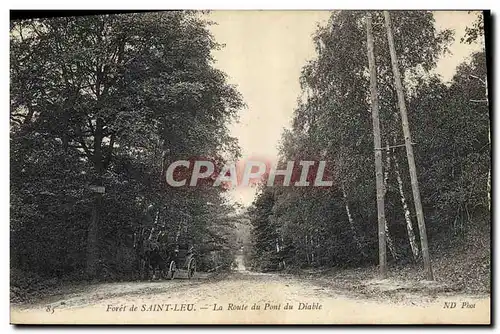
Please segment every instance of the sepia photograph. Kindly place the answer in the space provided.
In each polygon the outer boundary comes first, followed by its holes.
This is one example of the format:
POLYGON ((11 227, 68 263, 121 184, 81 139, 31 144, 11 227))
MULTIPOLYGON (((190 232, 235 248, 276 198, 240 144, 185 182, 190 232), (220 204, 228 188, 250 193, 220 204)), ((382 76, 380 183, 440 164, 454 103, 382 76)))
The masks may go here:
POLYGON ((143 11, 10 11, 9 61, 10 323, 16 325, 90 324, 137 325, 275 325, 296 324, 319 325, 491 325, 492 180, 491 119, 491 12, 480 10, 187 10, 143 11))

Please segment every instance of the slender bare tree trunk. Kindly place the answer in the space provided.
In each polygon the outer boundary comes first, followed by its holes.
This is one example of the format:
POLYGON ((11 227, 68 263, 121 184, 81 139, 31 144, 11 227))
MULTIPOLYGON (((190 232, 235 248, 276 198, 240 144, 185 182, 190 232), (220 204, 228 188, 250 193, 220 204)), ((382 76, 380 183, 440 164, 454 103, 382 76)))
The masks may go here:
MULTIPOLYGON (((404 188, 399 166, 399 162, 398 158, 396 154, 395 148, 397 144, 397 136, 395 133, 393 136, 393 142, 394 146, 392 149, 392 158, 394 161, 394 169, 400 195, 400 198, 404 214, 406 225, 408 238, 411 248, 413 257, 415 262, 417 262, 420 250, 416 241, 415 233, 413 227, 413 223, 411 219, 411 213, 407 203, 406 197, 404 192, 404 188)), ((395 124, 397 124, 400 120, 397 110, 394 110, 393 117, 394 115, 395 124)))
POLYGON ((352 216, 350 210, 348 202, 347 194, 345 190, 345 188, 342 184, 342 190, 344 201, 346 211, 348 218, 349 224, 353 235, 353 239, 354 239, 358 248, 363 256, 366 256, 365 251, 364 253, 363 248, 356 231, 354 221, 352 216))
MULTIPOLYGON (((91 221, 88 229, 87 242, 86 274, 88 278, 95 279, 99 268, 99 252, 100 220, 103 200, 102 193, 96 192, 94 195, 94 204, 93 202, 91 221)), ((94 149, 93 158, 94 167, 96 174, 94 181, 94 185, 99 186, 103 186, 103 178, 104 170, 102 146, 103 134, 103 120, 98 117, 96 121, 93 149, 94 149)))
POLYGON ((309 266, 310 262, 309 252, 308 241, 308 237, 306 233, 305 238, 305 247, 307 263, 309 266))
POLYGON ((379 258, 380 274, 381 278, 387 278, 387 273, 386 235, 385 230, 386 224, 384 202, 384 195, 383 182, 381 142, 379 116, 378 96, 377 87, 377 76, 374 52, 374 46, 372 30, 372 22, 371 15, 368 11, 366 18, 367 40, 367 46, 370 75, 370 86, 371 100, 374 141, 376 185, 377 201, 378 223, 379 249, 379 258))
POLYGON ((279 269, 284 270, 285 268, 285 264, 280 253, 282 251, 282 247, 280 244, 280 239, 278 236, 276 239, 276 252, 278 256, 279 261, 278 265, 279 269))
POLYGON ((98 268, 99 250, 99 233, 100 209, 102 205, 102 198, 101 194, 94 194, 95 197, 92 209, 91 221, 89 226, 87 238, 87 247, 86 270, 86 274, 89 279, 95 279, 97 275, 98 268))
POLYGON ((412 188, 417 219, 419 228, 422 253, 424 264, 424 268, 427 280, 433 280, 433 276, 429 253, 426 229, 421 201, 413 150, 408 120, 401 76, 398 65, 398 61, 395 49, 391 25, 390 15, 388 11, 384 11, 385 22, 393 72, 401 118, 409 167, 412 188))
POLYGON ((314 264, 315 262, 315 252, 314 243, 313 239, 314 241, 312 234, 310 237, 311 256, 311 263, 314 264))
MULTIPOLYGON (((390 167, 390 151, 389 146, 390 145, 386 144, 386 161, 384 173, 384 199, 387 192, 387 187, 389 175, 390 167)), ((385 222, 385 232, 387 243, 387 245, 392 256, 395 260, 398 259, 398 255, 395 249, 394 244, 389 232, 387 220, 385 222)))
POLYGON ((417 261, 419 254, 419 249, 417 244, 412 222, 409 208, 407 204, 406 199, 404 192, 403 182, 400 173, 398 159, 393 151, 394 168, 399 190, 401 202, 404 213, 406 224, 408 237, 412 252, 414 260, 417 261))

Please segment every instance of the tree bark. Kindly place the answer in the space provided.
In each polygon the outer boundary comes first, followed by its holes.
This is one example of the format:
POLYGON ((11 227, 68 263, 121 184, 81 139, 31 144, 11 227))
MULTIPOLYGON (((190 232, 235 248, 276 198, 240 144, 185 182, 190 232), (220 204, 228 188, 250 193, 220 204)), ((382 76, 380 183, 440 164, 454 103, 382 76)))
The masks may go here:
POLYGON ((410 211, 406 202, 406 196, 405 198, 403 183, 399 169, 399 164, 396 156, 393 151, 393 156, 395 173, 398 184, 401 202, 404 213, 406 223, 408 238, 411 248, 414 260, 417 261, 419 254, 419 250, 418 246, 416 242, 416 238, 414 233, 413 228, 410 211))
MULTIPOLYGON (((89 227, 87 241, 87 253, 86 274, 89 279, 95 279, 98 271, 99 247, 99 235, 100 215, 100 211, 102 204, 102 193, 94 193, 94 201, 91 220, 89 227)), ((103 123, 102 119, 98 117, 96 121, 96 127, 94 137, 94 146, 93 159, 96 175, 94 182, 96 186, 103 186, 102 177, 104 171, 102 151, 103 127, 103 123)))
POLYGON ((98 257, 99 257, 98 250, 98 238, 99 216, 99 212, 101 204, 101 198, 100 194, 95 194, 94 204, 92 210, 91 222, 88 230, 87 243, 86 274, 89 279, 94 279, 97 273, 98 257))
POLYGON ((372 115, 374 138, 374 147, 377 201, 378 223, 379 249, 379 258, 380 274, 381 278, 387 278, 387 273, 386 237, 385 230, 386 224, 384 202, 383 175, 382 168, 381 143, 378 99, 377 84, 377 76, 374 52, 374 46, 372 30, 372 22, 371 15, 369 12, 366 18, 368 59, 370 74, 370 87, 371 99, 372 115))
MULTIPOLYGON (((387 193, 387 187, 389 175, 390 167, 390 153, 389 146, 390 145, 386 144, 386 163, 384 173, 384 199, 387 193)), ((385 231, 387 243, 388 248, 391 253, 392 257, 396 260, 398 259, 398 255, 395 249, 395 247, 392 239, 390 236, 387 220, 385 222, 385 231)))
POLYGON ((342 190, 344 201, 346 211, 348 218, 349 223, 353 236, 353 238, 359 250, 363 256, 366 256, 361 243, 358 237, 355 227, 354 221, 349 208, 347 194, 343 185, 342 186, 342 190))
POLYGON ((305 238, 305 242, 304 240, 305 246, 306 258, 308 266, 310 263, 309 251, 308 242, 308 238, 306 233, 305 238))
POLYGON ((315 252, 314 239, 312 234, 310 237, 311 256, 311 261, 314 266, 315 263, 316 256, 315 252))
POLYGON ((418 183, 417 175, 411 138, 404 96, 402 83, 398 65, 398 61, 395 49, 391 26, 390 16, 388 11, 384 11, 386 29, 393 72, 401 118, 406 148, 409 167, 412 189, 419 228, 422 252, 424 263, 424 268, 427 280, 433 280, 433 276, 429 253, 426 230, 418 183))

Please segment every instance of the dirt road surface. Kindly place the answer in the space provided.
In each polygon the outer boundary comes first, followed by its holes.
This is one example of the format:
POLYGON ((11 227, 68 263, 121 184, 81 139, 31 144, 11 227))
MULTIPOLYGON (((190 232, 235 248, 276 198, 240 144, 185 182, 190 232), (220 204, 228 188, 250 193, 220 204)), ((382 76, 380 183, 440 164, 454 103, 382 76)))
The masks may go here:
MULTIPOLYGON (((11 323, 62 324, 265 324, 345 324, 360 323, 364 324, 381 323, 490 323, 490 297, 441 294, 431 296, 409 291, 383 293, 377 297, 368 297, 342 289, 327 280, 302 279, 289 275, 254 273, 246 271, 240 257, 236 272, 226 275, 211 275, 200 273, 192 280, 186 279, 184 274, 172 281, 106 283, 76 287, 51 297, 38 304, 11 306, 11 323)), ((376 286, 390 292, 394 285, 390 281, 372 282, 376 286)))

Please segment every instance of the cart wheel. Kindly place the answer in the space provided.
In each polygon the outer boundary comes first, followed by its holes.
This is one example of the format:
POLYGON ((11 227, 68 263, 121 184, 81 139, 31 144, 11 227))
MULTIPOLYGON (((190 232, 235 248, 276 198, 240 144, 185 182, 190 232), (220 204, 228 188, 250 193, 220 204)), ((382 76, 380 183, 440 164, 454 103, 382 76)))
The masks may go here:
POLYGON ((194 275, 196 271, 196 262, 194 258, 191 258, 188 263, 187 273, 188 275, 188 279, 191 279, 194 275))
POLYGON ((176 269, 176 265, 175 261, 171 261, 170 263, 169 270, 167 274, 167 279, 169 279, 173 280, 175 276, 176 269))

